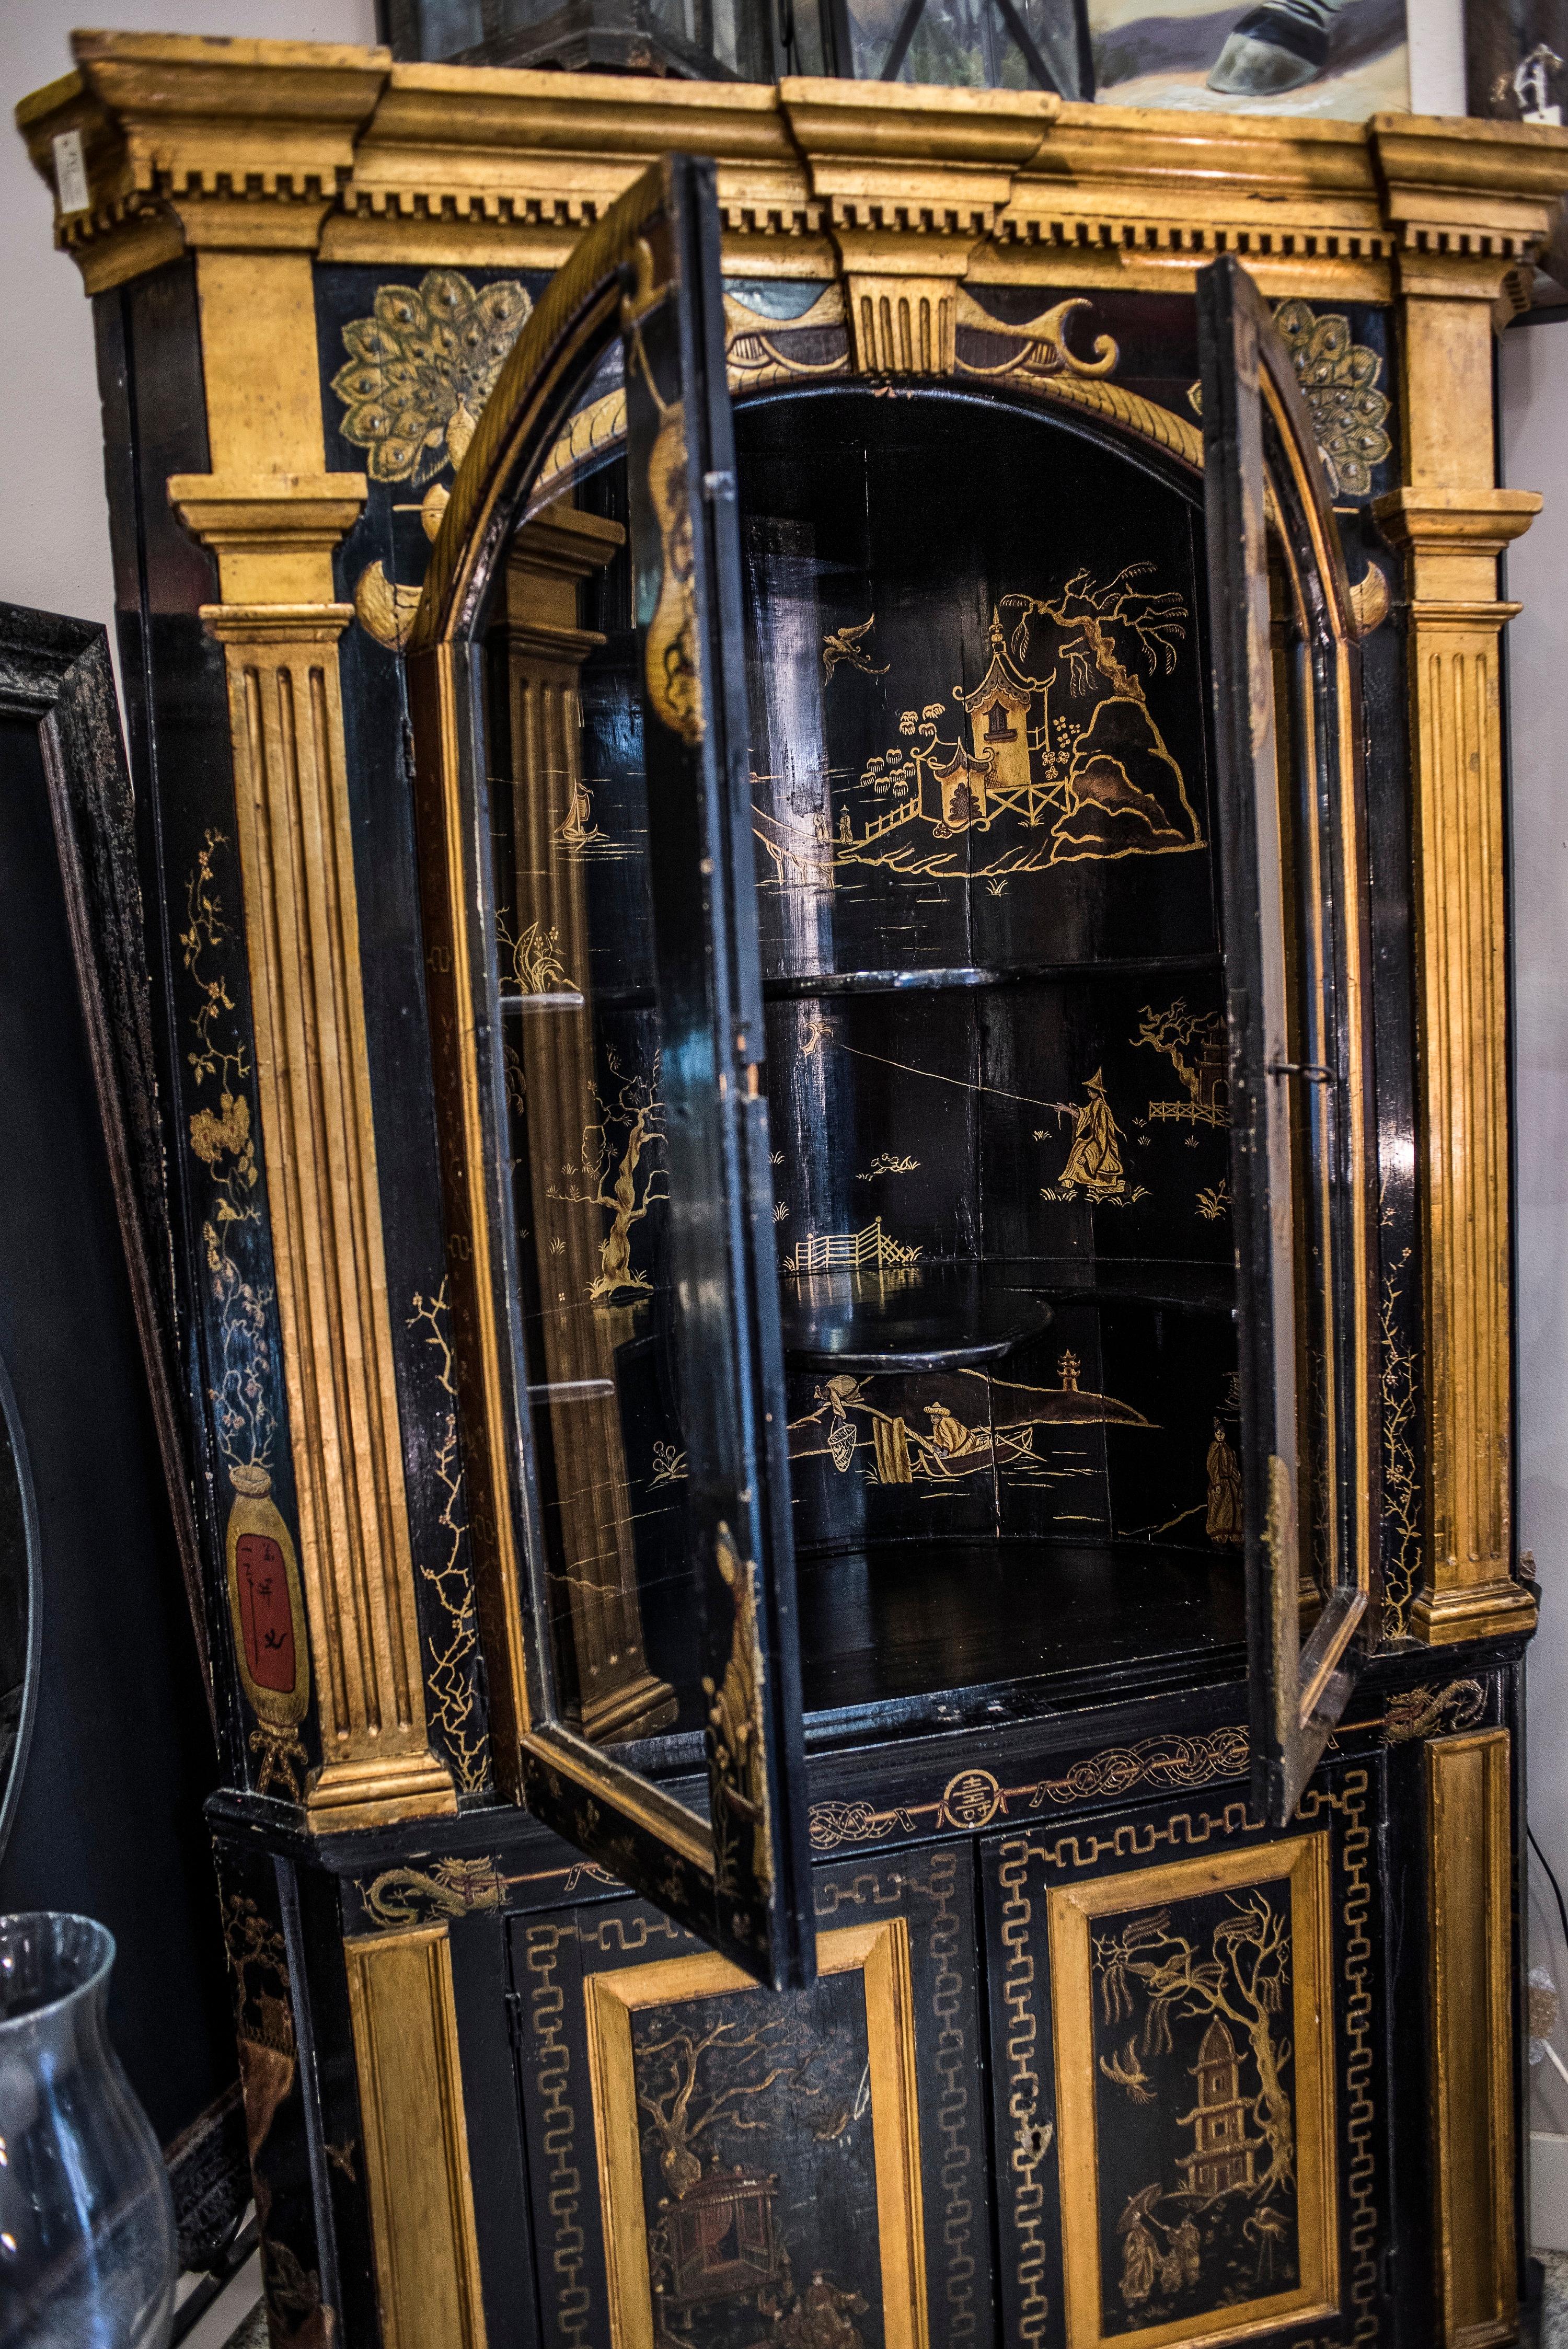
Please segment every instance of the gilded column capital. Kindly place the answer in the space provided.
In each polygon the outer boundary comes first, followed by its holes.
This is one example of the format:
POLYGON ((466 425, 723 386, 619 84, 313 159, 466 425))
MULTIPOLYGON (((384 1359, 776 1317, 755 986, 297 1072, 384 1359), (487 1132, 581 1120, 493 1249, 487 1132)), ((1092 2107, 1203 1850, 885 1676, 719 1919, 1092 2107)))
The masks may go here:
POLYGON ((226 646, 267 647, 295 645, 304 647, 334 647, 355 616, 355 605, 346 603, 266 604, 225 603, 199 607, 199 616, 211 636, 226 646))
POLYGON ((362 512, 368 492, 364 474, 229 474, 170 476, 169 499, 185 527, 219 557, 221 590, 225 605, 278 605, 297 608, 333 606, 332 554, 362 512))
POLYGON ((1522 536, 1542 509, 1542 493, 1506 488, 1465 488, 1450 490, 1418 490, 1402 485, 1378 498, 1374 504, 1375 518, 1389 543, 1419 554, 1454 552, 1496 559, 1512 540, 1522 536))
POLYGON ((1387 541, 1407 555, 1410 607, 1419 627, 1501 627, 1521 606, 1496 599, 1496 561, 1511 543, 1526 532, 1542 506, 1540 493, 1520 490, 1465 488, 1449 490, 1398 488, 1376 501, 1373 512, 1387 541))

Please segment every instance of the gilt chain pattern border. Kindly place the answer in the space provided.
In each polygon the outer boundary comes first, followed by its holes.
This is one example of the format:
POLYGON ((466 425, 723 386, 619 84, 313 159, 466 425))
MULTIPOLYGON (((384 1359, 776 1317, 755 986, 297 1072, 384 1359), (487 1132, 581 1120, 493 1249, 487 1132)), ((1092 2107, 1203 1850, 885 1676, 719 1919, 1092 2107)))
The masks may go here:
MULTIPOLYGON (((1007 1953, 1002 1982, 1007 2017, 1007 2112, 1016 2132, 1009 2160, 1014 2176, 1014 2220, 1020 2245, 1015 2276, 1021 2302, 1016 2338, 1023 2344, 1041 2339, 1049 2308, 1044 2288, 1043 2191, 1034 2180, 1034 2168, 1050 2148, 1055 2127, 1037 2120, 1039 2088, 1036 2062, 1038 2020, 1034 2000, 1035 1963, 1026 1943, 1032 1909, 1026 1889, 1031 1859, 1058 1869, 1091 1868, 1105 1857, 1148 1858, 1161 1847, 1202 1848, 1219 1834, 1227 1837, 1264 1825, 1244 1801, 1234 1801, 1217 1814, 1172 1813, 1161 1824, 1120 1823, 1108 1837, 1068 1830, 1050 1843, 1018 1836, 1001 1845, 997 1873, 1003 1893, 1002 1936, 1007 1953)), ((1343 1965, 1344 2002, 1336 2016, 1345 2043, 1343 2069, 1350 2255, 1349 2302, 1356 2319, 1352 2343, 1375 2343, 1379 2335, 1375 2129, 1370 1857, 1372 1833, 1365 1819, 1370 1773, 1360 1766, 1346 1771, 1342 1786, 1308 1787, 1295 1815, 1303 1826, 1331 1813, 1343 1822, 1333 1860, 1343 1891, 1339 1913, 1346 1935, 1343 1965)), ((1302 2340, 1292 2349, 1326 2349, 1326 2344, 1302 2340)))
POLYGON ((1346 2137, 1350 2148, 1346 2184, 1350 2202, 1351 2301, 1357 2316, 1353 2342, 1377 2341, 1379 2326, 1377 2307, 1378 2275, 1376 2180, 1372 1976, 1373 1947, 1370 1928, 1371 1889, 1368 1873, 1372 1833, 1364 1817, 1370 1774, 1359 1769, 1346 1772, 1342 1787, 1307 1788, 1296 1815, 1305 1822, 1325 1811, 1339 1814, 1344 1823, 1338 1857, 1346 1885, 1340 1917, 1346 1931, 1344 1971, 1345 2001, 1338 2020, 1347 2044, 1345 2058, 1346 2137))
POLYGON ((946 2256, 945 2294, 949 2311, 948 2341, 954 2344, 975 2340, 977 2329, 975 2292, 976 2262, 972 2247, 976 2223, 971 2181, 975 2158, 970 2140, 970 2093, 965 2075, 971 2065, 963 2026, 962 1918, 954 1904, 958 1883, 958 1854, 951 1850, 934 1853, 923 1889, 933 1904, 928 1943, 933 1976, 931 2004, 935 2032, 932 2061, 942 2083, 934 2117, 941 2139, 940 2177, 944 2198, 942 2239, 946 2256))
POLYGON ((547 2172, 546 2205, 553 2230, 549 2263, 555 2288, 554 2319, 558 2337, 572 2349, 588 2349, 592 2294, 587 2279, 586 2241, 579 2213, 583 2196, 583 2178, 575 2159, 577 2116, 570 2094, 572 2054, 565 2036, 565 1992, 556 1976, 561 1942, 575 1938, 576 1926, 541 1922, 528 1925, 525 1936, 525 1961, 528 1973, 528 2026, 534 2044, 533 2065, 542 2110, 541 2147, 547 2172))
POLYGON ((1038 2027, 1035 1961, 1027 1943, 1033 1907, 1027 1895, 1030 1847, 1025 1838, 1016 1837, 1003 1845, 998 1857, 998 1881, 1003 1893, 1001 1932, 1006 1952, 1001 1988, 1006 2014, 1006 2109, 1013 2129, 1007 2155, 1015 2230, 1020 2243, 1016 2277, 1019 2298, 1015 2340, 1026 2349, 1043 2340, 1050 2313, 1046 2286, 1046 2191, 1037 2173, 1054 2141, 1054 2119, 1042 2121, 1039 2115, 1040 2080, 1037 2066, 1038 2027))
MULTIPOLYGON (((820 1924, 849 1908, 894 1909, 908 1915, 907 1895, 918 1895, 933 1903, 928 1927, 928 1950, 933 1970, 931 2013, 935 2026, 932 2060, 944 2083, 934 2113, 942 2141, 940 2178, 944 2199, 942 2231, 950 2345, 975 2340, 979 2318, 975 2304, 975 2260, 972 2247, 978 2221, 969 2181, 976 2161, 970 2139, 970 2093, 964 2077, 970 2059, 962 2025, 963 1976, 957 1962, 963 1942, 963 1918, 954 1904, 959 1884, 960 1854, 951 1850, 933 1852, 927 1875, 918 1878, 895 1870, 858 1872, 847 1885, 819 1881, 814 1888, 814 1914, 820 1924)), ((920 2110, 923 2128, 933 2119, 930 2101, 923 2097, 920 2110)), ((928 2210, 925 2240, 930 2253, 934 2221, 928 2210)))

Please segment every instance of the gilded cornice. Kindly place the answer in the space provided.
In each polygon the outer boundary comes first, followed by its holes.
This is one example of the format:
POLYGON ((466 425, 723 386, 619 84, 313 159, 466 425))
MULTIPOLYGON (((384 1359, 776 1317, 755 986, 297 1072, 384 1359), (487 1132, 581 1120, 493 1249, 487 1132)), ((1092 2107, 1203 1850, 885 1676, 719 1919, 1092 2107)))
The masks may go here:
POLYGON ((1380 114, 1367 126, 1387 217, 1405 247, 1488 259, 1518 260, 1545 235, 1564 188, 1565 135, 1558 129, 1524 123, 1486 123, 1484 139, 1474 136, 1480 125, 1468 120, 1380 114))
POLYGON ((1568 132, 1532 126, 1385 115, 1362 124, 1068 105, 1040 93, 966 91, 796 78, 769 87, 391 64, 384 50, 90 33, 73 36, 77 72, 22 102, 16 115, 36 166, 52 185, 52 138, 80 129, 92 206, 56 229, 95 290, 191 246, 317 251, 324 258, 552 268, 653 155, 673 150, 715 156, 731 266, 754 274, 807 275, 822 267, 928 277, 1181 285, 1216 251, 1240 252, 1270 292, 1336 289, 1343 298, 1385 298, 1398 290, 1493 298, 1506 274, 1543 241, 1568 179, 1568 132))
POLYGON ((324 245, 337 259, 414 247, 419 257, 476 260, 486 244, 514 265, 557 267, 581 229, 593 222, 657 155, 670 150, 711 154, 719 164, 721 198, 731 231, 789 240, 814 233, 819 224, 773 88, 429 66, 398 66, 365 131, 337 217, 328 222, 324 245))
POLYGON ((975 274, 995 279, 1027 275, 1037 270, 1042 247, 1063 254, 1102 279, 1109 267, 1126 282, 1169 284, 1222 251, 1239 253, 1272 292, 1274 278, 1298 291, 1327 269, 1346 293, 1357 277, 1367 294, 1385 292, 1391 236, 1381 214, 1368 143, 1360 125, 1274 118, 1188 116, 1160 110, 1073 105, 1065 107, 1041 150, 1016 178, 1009 203, 996 223, 995 246, 975 274))
POLYGON ((70 36, 76 72, 19 103, 15 116, 36 166, 53 186, 52 139, 67 129, 80 130, 92 202, 87 212, 57 218, 57 243, 80 262, 90 293, 188 247, 202 244, 315 249, 323 220, 352 170, 356 138, 372 114, 391 67, 387 52, 354 47, 87 31, 70 36))

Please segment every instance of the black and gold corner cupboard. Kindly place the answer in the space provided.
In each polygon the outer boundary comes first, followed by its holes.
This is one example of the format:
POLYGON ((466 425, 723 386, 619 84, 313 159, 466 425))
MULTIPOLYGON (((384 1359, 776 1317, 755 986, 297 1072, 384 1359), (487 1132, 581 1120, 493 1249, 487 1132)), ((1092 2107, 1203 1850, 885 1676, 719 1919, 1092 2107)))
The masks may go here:
POLYGON ((149 922, 179 1330, 226 1788, 211 1807, 274 2339, 711 2344, 1504 2341, 1519 2290, 1518 1723, 1533 1599, 1511 1533, 1498 554, 1536 502, 1492 479, 1488 352, 1566 176, 1550 130, 1134 116, 1027 93, 684 86, 392 65, 377 52, 80 36, 77 75, 21 109, 45 176, 78 133, 90 204, 57 217, 95 302, 149 922))

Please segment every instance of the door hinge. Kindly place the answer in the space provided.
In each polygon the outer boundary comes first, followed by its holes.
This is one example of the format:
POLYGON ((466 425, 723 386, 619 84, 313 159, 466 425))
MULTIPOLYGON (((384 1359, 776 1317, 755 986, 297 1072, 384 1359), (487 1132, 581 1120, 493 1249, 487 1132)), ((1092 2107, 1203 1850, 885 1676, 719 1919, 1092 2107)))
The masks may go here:
POLYGON ((522 2049, 523 2020, 523 2002, 521 1994, 514 1989, 508 1989, 504 1993, 508 2034, 514 2057, 520 2056, 522 2049))

